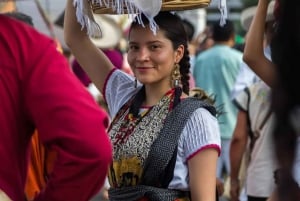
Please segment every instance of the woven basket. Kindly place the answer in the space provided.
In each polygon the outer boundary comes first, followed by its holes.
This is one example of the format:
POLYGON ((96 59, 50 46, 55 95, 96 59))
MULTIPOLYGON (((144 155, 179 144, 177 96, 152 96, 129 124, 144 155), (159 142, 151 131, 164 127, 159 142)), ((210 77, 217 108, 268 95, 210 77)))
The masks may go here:
MULTIPOLYGON (((211 0, 163 0, 161 10, 164 11, 172 11, 189 10, 206 7, 210 4, 211 0)), ((92 1, 90 2, 93 12, 97 14, 119 14, 111 8, 108 8, 104 6, 100 6, 100 4, 98 3, 92 3, 92 1)), ((128 11, 124 3, 123 8, 124 15, 128 13, 128 11)), ((114 4, 114 0, 107 0, 112 4, 114 4)), ((150 1, 152 0, 148 0, 150 1)))

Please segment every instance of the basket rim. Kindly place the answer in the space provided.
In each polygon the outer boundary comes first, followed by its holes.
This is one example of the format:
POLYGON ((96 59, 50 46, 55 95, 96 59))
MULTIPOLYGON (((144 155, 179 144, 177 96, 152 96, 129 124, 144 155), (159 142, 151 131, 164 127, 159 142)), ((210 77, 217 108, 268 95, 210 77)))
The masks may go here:
MULTIPOLYGON (((165 0, 162 2, 161 11, 174 11, 191 10, 195 9, 208 7, 211 1, 212 0, 165 0)), ((117 13, 114 9, 110 7, 100 6, 100 4, 94 1, 90 1, 90 3, 93 13, 98 14, 116 14, 114 15, 123 14, 134 14, 132 13, 128 13, 128 8, 127 10, 125 5, 124 8, 122 11, 122 13, 117 13)))

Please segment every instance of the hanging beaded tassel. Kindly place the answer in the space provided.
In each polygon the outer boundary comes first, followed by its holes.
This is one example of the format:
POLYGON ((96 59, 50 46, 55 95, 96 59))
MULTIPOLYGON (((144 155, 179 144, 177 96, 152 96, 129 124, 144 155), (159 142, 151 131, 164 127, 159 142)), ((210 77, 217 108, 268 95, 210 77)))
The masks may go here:
POLYGON ((173 87, 175 87, 175 88, 180 86, 181 82, 180 66, 177 62, 174 66, 174 70, 172 74, 172 77, 173 87))

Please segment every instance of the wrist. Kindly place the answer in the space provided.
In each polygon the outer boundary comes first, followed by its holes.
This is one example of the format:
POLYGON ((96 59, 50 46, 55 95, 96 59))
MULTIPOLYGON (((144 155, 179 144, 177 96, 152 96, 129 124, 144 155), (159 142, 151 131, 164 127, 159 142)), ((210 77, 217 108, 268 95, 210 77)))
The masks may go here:
POLYGON ((240 180, 237 178, 231 178, 230 181, 231 185, 235 185, 240 183, 240 180))

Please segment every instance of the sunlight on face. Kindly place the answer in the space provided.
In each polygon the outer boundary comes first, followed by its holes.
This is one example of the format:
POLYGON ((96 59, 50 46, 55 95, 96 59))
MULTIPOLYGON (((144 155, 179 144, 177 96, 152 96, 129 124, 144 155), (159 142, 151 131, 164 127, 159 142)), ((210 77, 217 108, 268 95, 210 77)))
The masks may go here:
POLYGON ((134 74, 141 83, 146 84, 151 84, 160 82, 170 86, 170 79, 172 71, 174 66, 176 53, 173 49, 172 42, 166 38, 163 31, 158 30, 156 35, 147 27, 135 26, 137 27, 132 28, 129 35, 128 58, 128 62, 131 67, 134 74))

